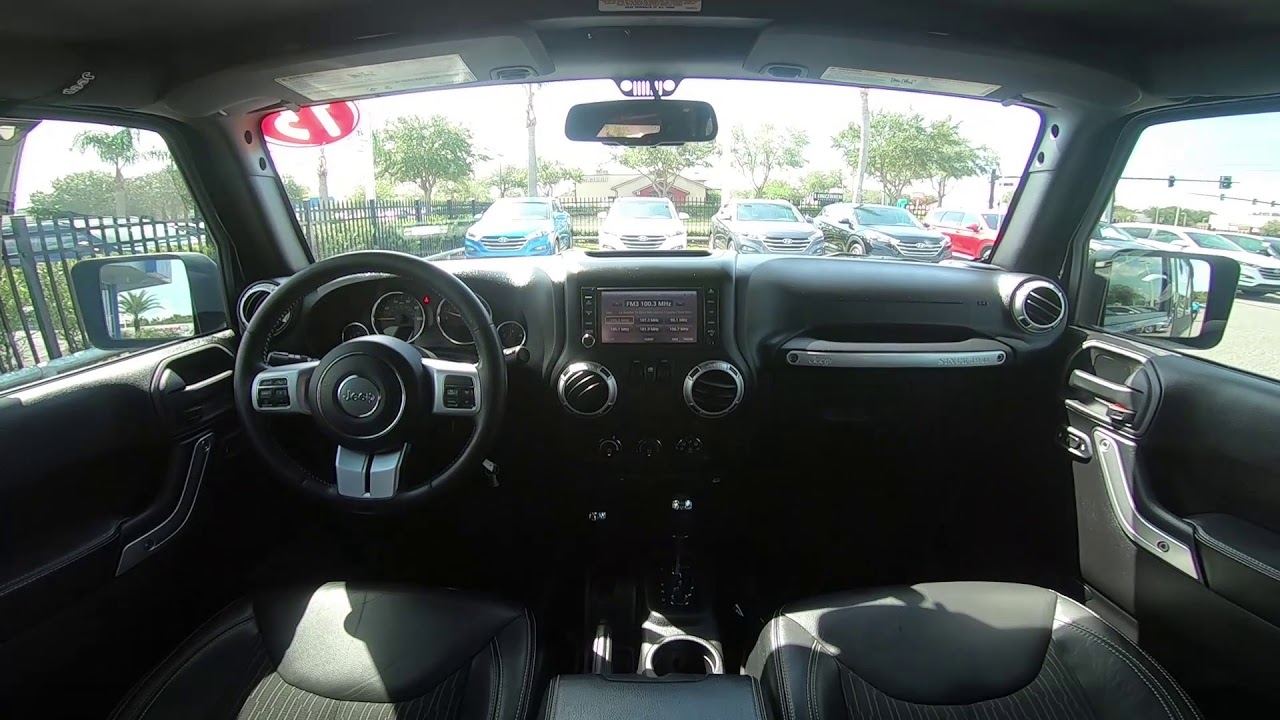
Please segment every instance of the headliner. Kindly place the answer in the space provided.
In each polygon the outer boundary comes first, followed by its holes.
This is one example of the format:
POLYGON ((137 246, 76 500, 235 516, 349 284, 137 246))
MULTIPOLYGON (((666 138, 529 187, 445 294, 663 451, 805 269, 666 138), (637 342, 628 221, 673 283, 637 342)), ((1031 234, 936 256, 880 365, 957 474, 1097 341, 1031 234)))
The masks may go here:
POLYGON ((272 77, 353 62, 376 62, 465 49, 467 62, 483 82, 495 66, 522 65, 534 68, 540 80, 649 74, 677 76, 758 78, 765 63, 784 62, 807 66, 811 80, 830 64, 1001 83, 996 99, 1018 96, 1049 106, 1080 102, 1119 109, 1149 107, 1188 97, 1253 96, 1280 92, 1280 3, 1273 0, 897 0, 891 3, 862 0, 826 3, 747 0, 706 0, 704 14, 641 15, 597 12, 597 0, 490 0, 481 3, 452 0, 41 0, 6 8, 0 34, 0 97, 143 109, 189 117, 221 111, 243 112, 302 99, 275 85, 272 77), (87 69, 98 79, 71 100, 57 93, 87 69))

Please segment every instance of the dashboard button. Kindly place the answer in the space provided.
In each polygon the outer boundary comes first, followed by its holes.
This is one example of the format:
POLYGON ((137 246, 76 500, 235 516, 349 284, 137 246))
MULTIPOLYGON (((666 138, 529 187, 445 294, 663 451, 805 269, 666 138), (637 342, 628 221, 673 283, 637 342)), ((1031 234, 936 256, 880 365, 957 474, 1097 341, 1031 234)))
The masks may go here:
POLYGON ((596 342, 595 336, 592 333, 588 332, 583 334, 581 341, 582 346, 589 349, 595 346, 596 342))
POLYGON ((662 360, 658 362, 656 372, 656 381, 661 382, 670 381, 672 377, 672 369, 670 361, 666 360, 662 360))

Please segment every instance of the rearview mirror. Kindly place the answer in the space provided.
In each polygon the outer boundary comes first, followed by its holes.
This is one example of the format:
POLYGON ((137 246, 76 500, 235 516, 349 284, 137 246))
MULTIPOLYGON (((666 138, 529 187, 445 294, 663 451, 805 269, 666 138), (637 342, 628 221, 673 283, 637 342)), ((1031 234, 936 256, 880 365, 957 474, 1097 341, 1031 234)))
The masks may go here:
POLYGON ((101 349, 129 349, 153 346, 222 329, 227 325, 220 273, 213 260, 201 253, 165 253, 79 260, 70 270, 75 301, 91 345, 101 349))
POLYGON ((1086 275, 1081 318, 1106 331, 1202 349, 1212 348, 1220 342, 1233 304, 1240 270, 1239 264, 1230 258, 1204 255, 1189 256, 1182 252, 1132 249, 1104 249, 1090 252, 1090 271, 1086 275))
POLYGON ((710 142, 718 136, 718 125, 714 109, 708 103, 700 101, 668 100, 624 100, 579 104, 569 110, 566 120, 565 132, 567 138, 574 141, 603 143, 607 145, 630 146, 678 145, 690 142, 710 142))

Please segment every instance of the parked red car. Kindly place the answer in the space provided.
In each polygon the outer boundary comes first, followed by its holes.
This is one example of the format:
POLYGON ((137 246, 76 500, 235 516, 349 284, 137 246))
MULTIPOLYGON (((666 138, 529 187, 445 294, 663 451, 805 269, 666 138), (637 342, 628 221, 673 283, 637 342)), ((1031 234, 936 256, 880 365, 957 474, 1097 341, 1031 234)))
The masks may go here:
POLYGON ((1004 213, 991 210, 983 211, 939 208, 929 212, 923 221, 926 227, 940 231, 951 239, 953 255, 958 258, 989 261, 999 234, 1000 227, 1004 219, 1004 213))

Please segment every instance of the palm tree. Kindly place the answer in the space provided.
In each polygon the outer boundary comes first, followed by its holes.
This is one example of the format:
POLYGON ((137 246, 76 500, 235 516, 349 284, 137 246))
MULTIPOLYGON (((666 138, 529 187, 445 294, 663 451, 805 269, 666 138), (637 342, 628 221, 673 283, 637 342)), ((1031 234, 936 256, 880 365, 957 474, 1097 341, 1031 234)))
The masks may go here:
POLYGON ((145 313, 164 308, 162 304, 155 296, 145 290, 126 292, 121 294, 119 304, 120 312, 130 317, 135 337, 137 337, 140 331, 142 317, 145 313))
POLYGON ((84 131, 76 135, 73 146, 82 153, 92 150, 102 162, 112 165, 115 172, 115 194, 116 216, 127 216, 127 190, 122 168, 139 162, 144 155, 138 147, 137 130, 123 128, 115 132, 105 131, 84 131))

